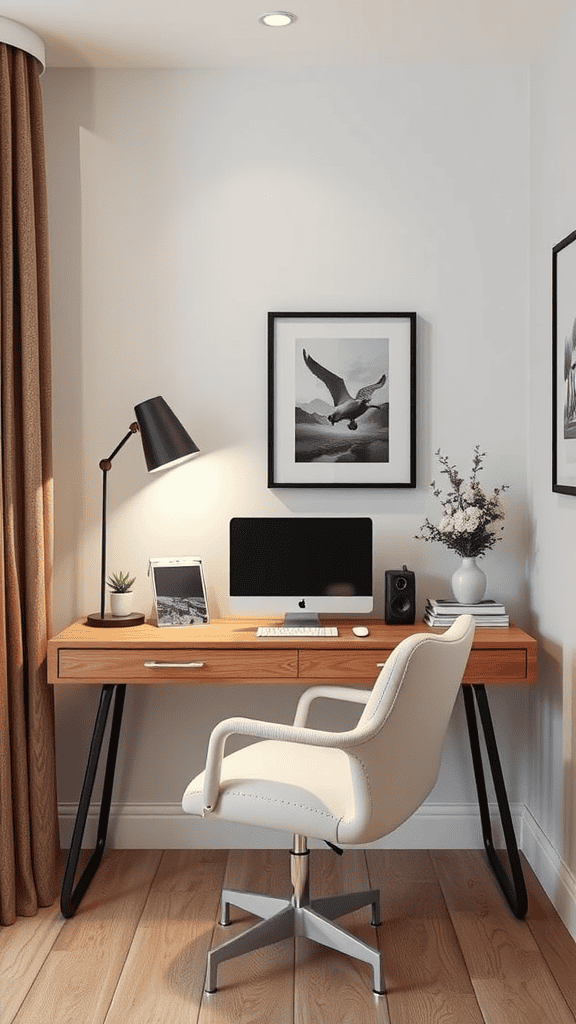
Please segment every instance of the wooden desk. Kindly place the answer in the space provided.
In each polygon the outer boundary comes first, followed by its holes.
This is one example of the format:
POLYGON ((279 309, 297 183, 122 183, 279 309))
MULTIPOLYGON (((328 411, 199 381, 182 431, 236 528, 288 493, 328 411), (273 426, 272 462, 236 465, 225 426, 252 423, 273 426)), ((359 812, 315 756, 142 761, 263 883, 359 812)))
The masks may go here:
MULTIPOLYGON (((258 639, 255 634, 256 625, 275 625, 274 619, 218 619, 205 626, 161 629, 150 624, 124 629, 86 627, 84 619, 68 627, 48 642, 48 682, 56 685, 100 685, 102 689, 62 890, 62 913, 68 918, 75 912, 100 862, 105 847, 126 685, 225 685, 256 684, 269 685, 329 683, 346 686, 370 686, 393 648, 412 632, 442 632, 419 623, 413 626, 387 626, 380 620, 368 619, 370 636, 358 639, 351 631, 352 620, 333 620, 339 629, 339 637, 306 639, 298 638, 258 639), (112 698, 114 702, 101 804, 96 848, 73 892, 73 885, 112 698)), ((528 902, 485 686, 528 685, 536 681, 536 641, 518 628, 478 628, 462 686, 486 852, 502 890, 516 916, 524 918, 528 902), (482 726, 511 868, 510 880, 494 848, 473 693, 482 726)))
MULTIPOLYGON (((96 629, 79 622, 65 629, 48 643, 48 677, 51 684, 97 684, 113 681, 134 684, 244 684, 248 681, 255 684, 272 685, 301 682, 307 685, 328 680, 341 685, 369 685, 393 648, 405 637, 416 631, 438 633, 443 631, 419 624, 412 626, 388 626, 378 620, 369 620, 370 636, 357 639, 352 633, 350 620, 334 620, 340 635, 334 638, 256 639, 256 625, 274 624, 273 620, 219 619, 205 626, 161 629, 149 623, 127 629, 96 629)), ((482 628, 477 630, 464 679, 466 683, 480 682, 492 685, 526 685, 536 681, 536 641, 520 630, 511 626, 507 629, 482 628)))

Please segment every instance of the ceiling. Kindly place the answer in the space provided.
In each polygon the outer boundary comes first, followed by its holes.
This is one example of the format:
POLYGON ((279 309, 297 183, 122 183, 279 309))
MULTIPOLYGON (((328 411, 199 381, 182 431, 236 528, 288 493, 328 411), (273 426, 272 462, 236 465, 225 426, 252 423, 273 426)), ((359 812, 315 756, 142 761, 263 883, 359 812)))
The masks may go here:
POLYGON ((531 63, 537 58, 564 11, 574 0, 288 0, 266 7, 266 0, 2 0, 0 13, 29 27, 44 39, 48 67, 111 68, 248 68, 375 65, 385 61, 438 61, 459 63, 496 62, 531 63), (297 15, 296 23, 284 29, 264 28, 256 19, 266 10, 288 9, 297 15))

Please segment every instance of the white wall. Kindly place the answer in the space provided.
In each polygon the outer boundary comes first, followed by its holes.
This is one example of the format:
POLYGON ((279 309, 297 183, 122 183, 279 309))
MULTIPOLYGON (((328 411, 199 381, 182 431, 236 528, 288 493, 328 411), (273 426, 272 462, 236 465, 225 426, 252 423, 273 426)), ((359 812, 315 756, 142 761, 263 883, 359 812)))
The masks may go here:
MULTIPOLYGON (((188 427, 204 455, 170 474, 147 478, 137 438, 119 454, 109 478, 109 567, 137 573, 137 606, 152 610, 146 568, 149 555, 193 553, 204 558, 212 615, 227 614, 227 523, 232 514, 348 513, 373 515, 377 540, 377 615, 383 615, 383 571, 406 562, 417 572, 419 613, 428 594, 447 595, 456 558, 444 549, 412 539, 425 516, 439 512, 428 485, 436 471, 432 452, 440 446, 467 472, 475 443, 487 449, 485 486, 510 483, 505 539, 485 560, 490 595, 504 599, 516 623, 528 625, 526 554, 532 536, 526 512, 526 435, 529 203, 529 95, 526 69, 507 67, 389 67, 374 70, 314 69, 297 71, 105 72, 49 70, 43 78, 51 216, 55 387, 56 517, 55 626, 98 608, 100 459, 110 454, 133 418, 133 404, 162 393, 188 427), (417 490, 273 491, 266 489, 266 312, 270 310, 414 310, 418 312, 418 486, 417 490)), ((143 688, 129 694, 117 796, 137 808, 178 804, 184 785, 201 766, 211 723, 233 712, 288 717, 296 694, 292 690, 143 688)), ((58 692, 59 794, 64 806, 76 800, 96 698, 87 688, 58 692)), ((513 803, 526 799, 526 692, 497 692, 492 699, 513 803)), ((429 803, 474 809, 474 793, 462 708, 458 708, 451 727, 443 772, 429 803)), ((186 842, 202 844, 202 826, 187 820, 186 842)))
POLYGON ((534 862, 575 935, 576 919, 573 908, 576 891, 576 844, 574 806, 575 751, 574 686, 576 675, 576 565, 574 539, 576 498, 551 492, 551 371, 552 247, 576 228, 576 192, 574 170, 576 163, 576 6, 572 3, 532 75, 531 309, 529 451, 529 472, 532 530, 530 557, 532 627, 540 641, 540 686, 534 691, 530 744, 532 753, 528 805, 543 833, 533 851, 534 862))

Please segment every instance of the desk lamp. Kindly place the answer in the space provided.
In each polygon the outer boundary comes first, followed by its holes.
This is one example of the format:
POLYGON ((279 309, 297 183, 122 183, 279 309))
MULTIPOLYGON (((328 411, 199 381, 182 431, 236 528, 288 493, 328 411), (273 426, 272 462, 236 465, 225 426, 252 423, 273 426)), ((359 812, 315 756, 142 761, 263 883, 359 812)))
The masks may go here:
POLYGON ((133 613, 127 616, 117 617, 105 612, 106 539, 107 476, 115 456, 134 433, 140 433, 148 473, 173 466, 200 451, 183 426, 162 397, 158 396, 136 405, 134 409, 138 421, 132 423, 127 433, 108 458, 102 460, 99 464, 102 474, 102 534, 100 600, 100 611, 87 616, 87 625, 97 627, 126 627, 142 624, 145 620, 144 613, 133 613))

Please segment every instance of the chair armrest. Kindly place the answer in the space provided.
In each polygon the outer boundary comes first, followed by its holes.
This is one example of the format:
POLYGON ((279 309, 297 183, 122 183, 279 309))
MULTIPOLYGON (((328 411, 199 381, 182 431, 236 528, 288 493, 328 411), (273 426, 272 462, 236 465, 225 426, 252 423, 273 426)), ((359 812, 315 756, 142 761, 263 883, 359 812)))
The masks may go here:
POLYGON ((310 706, 313 700, 321 697, 366 704, 373 691, 347 687, 324 685, 319 685, 307 689, 301 696, 297 706, 293 723, 294 727, 304 727, 308 717, 310 706))
POLYGON ((341 748, 353 745, 357 740, 357 731, 335 732, 310 729, 289 725, 246 718, 232 718, 223 721, 214 728, 210 737, 206 761, 203 790, 203 816, 207 815, 215 808, 219 794, 221 767, 226 740, 231 735, 243 735, 261 739, 271 739, 327 747, 341 748))

